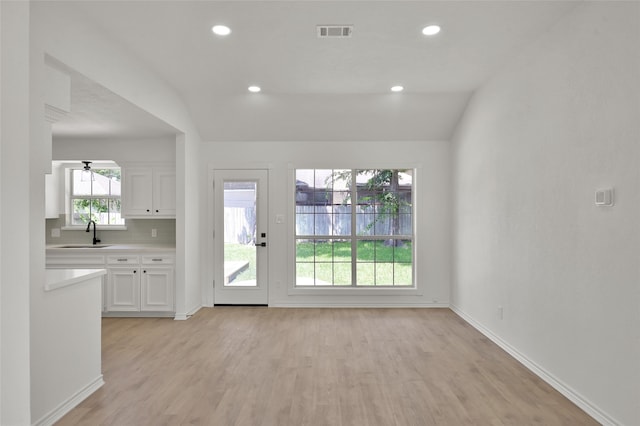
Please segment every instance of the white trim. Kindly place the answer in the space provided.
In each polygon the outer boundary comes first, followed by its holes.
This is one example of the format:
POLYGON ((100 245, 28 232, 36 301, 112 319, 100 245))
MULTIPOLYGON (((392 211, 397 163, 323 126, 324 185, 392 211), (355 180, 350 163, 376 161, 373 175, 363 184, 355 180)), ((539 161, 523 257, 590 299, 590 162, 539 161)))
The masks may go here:
POLYGON ((361 160, 335 158, 329 161, 310 159, 306 159, 302 161, 290 162, 287 163, 287 168, 290 172, 296 169, 360 169, 364 170, 369 169, 419 169, 423 167, 423 163, 419 162, 391 160, 389 161, 363 161, 364 164, 360 163, 361 160))
MULTIPOLYGON (((420 187, 417 183, 422 163, 402 162, 391 161, 389 165, 376 164, 356 167, 342 164, 345 160, 336 159, 337 166, 332 160, 330 165, 321 160, 319 166, 311 159, 298 164, 291 162, 287 163, 287 203, 288 213, 292 218, 287 230, 287 278, 289 283, 287 287, 287 295, 292 296, 385 296, 424 296, 424 287, 420 285, 419 273, 416 260, 419 256, 419 238, 417 214, 422 208, 418 195, 420 187), (387 286, 374 288, 362 285, 340 286, 299 286, 295 285, 296 275, 296 269, 295 242, 297 237, 296 232, 296 173, 297 169, 348 169, 352 170, 379 169, 409 169, 413 170, 412 181, 412 234, 410 238, 412 245, 412 268, 413 284, 409 286, 387 286)), ((417 305, 420 306, 429 307, 434 305, 428 302, 417 305)), ((355 240, 368 238, 365 236, 351 236, 355 240)), ((371 307, 387 306, 375 304, 371 307)), ((381 236, 371 236, 375 239, 381 236)), ((353 261, 351 267, 356 267, 353 261)), ((353 164, 352 160, 346 161, 353 164)))
MULTIPOLYGON (((110 312, 107 311, 102 313, 102 318, 155 318, 162 317, 169 318, 174 316, 174 313, 169 311, 132 311, 110 312)), ((179 316, 176 313, 175 316, 179 316)))
POLYGON ((36 422, 32 424, 35 426, 48 426, 52 425, 77 406, 84 400, 105 384, 102 374, 87 385, 40 419, 36 422))
POLYGON ((284 301, 277 301, 273 302, 270 302, 269 307, 272 308, 396 308, 400 309, 405 308, 439 308, 449 309, 449 303, 432 303, 418 302, 414 303, 410 302, 382 302, 378 303, 366 302, 306 302, 284 301))
POLYGON ((200 305, 195 307, 189 311, 185 314, 181 313, 176 313, 174 319, 175 320, 180 321, 187 320, 196 313, 204 306, 200 305))
POLYGON ((230 161, 224 160, 226 161, 216 161, 208 163, 208 170, 213 172, 219 170, 270 170, 274 168, 273 163, 269 162, 242 162, 230 161))
POLYGON ((287 295, 293 295, 298 296, 302 295, 311 296, 382 296, 386 297, 395 296, 423 296, 423 290, 414 286, 381 287, 369 286, 291 286, 290 284, 287 295))
POLYGON ((594 404, 561 380, 531 360, 526 356, 487 328, 452 304, 450 309, 468 323, 512 356, 532 372, 563 395, 597 421, 606 426, 614 426, 622 424, 609 415, 600 409, 594 404))

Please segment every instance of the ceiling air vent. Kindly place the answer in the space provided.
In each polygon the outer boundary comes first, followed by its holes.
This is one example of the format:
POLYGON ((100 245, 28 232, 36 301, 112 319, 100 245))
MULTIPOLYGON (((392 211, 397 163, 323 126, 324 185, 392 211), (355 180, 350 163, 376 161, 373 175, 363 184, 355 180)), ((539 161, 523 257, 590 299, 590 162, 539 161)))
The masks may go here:
POLYGON ((353 29, 353 25, 317 25, 317 34, 319 38, 342 38, 351 37, 353 29))

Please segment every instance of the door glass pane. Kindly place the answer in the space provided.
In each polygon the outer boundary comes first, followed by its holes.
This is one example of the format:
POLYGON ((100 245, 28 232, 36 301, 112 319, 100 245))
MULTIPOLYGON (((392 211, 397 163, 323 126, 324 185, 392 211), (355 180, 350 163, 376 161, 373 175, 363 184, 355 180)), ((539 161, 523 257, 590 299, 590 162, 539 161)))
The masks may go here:
POLYGON ((236 286, 253 287, 257 285, 256 278, 256 244, 261 242, 256 232, 257 225, 256 217, 257 183, 253 181, 224 181, 224 286, 236 286))

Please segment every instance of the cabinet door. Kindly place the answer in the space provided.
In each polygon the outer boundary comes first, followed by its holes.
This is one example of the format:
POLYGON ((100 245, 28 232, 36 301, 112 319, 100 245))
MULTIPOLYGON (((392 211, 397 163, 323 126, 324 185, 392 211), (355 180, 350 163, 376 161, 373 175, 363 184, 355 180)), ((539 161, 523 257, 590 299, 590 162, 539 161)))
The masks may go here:
POLYGON ((154 215, 175 217, 176 211, 176 176, 175 169, 169 168, 155 168, 153 174, 153 211, 154 215))
POLYGON ((147 268, 143 267, 141 278, 141 311, 174 311, 174 299, 173 268, 147 268))
POLYGON ((152 209, 153 205, 152 200, 153 194, 152 190, 153 180, 152 168, 122 168, 123 175, 122 179, 123 183, 122 202, 122 214, 124 217, 139 216, 151 216, 153 213, 152 209))
POLYGON ((108 272, 107 295, 107 312, 130 311, 140 311, 140 274, 138 268, 110 268, 108 272))
POLYGON ((64 214, 64 202, 61 198, 61 194, 64 195, 64 173, 60 170, 60 166, 56 164, 52 164, 52 174, 45 174, 45 217, 48 219, 52 218, 55 219, 59 218, 59 214, 64 214))

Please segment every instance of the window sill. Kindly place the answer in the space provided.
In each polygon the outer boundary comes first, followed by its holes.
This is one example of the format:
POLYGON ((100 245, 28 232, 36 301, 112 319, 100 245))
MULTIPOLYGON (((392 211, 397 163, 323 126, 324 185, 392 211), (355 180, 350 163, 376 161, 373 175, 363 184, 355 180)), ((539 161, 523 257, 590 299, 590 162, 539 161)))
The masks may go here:
MULTIPOLYGON (((126 231, 127 229, 126 225, 98 225, 96 229, 98 231, 126 231)), ((61 230, 66 231, 81 231, 86 232, 86 226, 65 226, 61 227, 61 230)))
POLYGON ((333 296, 337 295, 346 296, 389 296, 393 295, 412 296, 422 296, 423 291, 414 286, 408 287, 380 287, 376 288, 366 287, 346 287, 328 286, 324 287, 316 286, 295 286, 288 289, 288 295, 320 295, 333 296))

